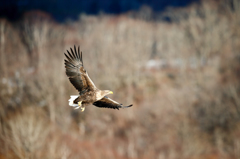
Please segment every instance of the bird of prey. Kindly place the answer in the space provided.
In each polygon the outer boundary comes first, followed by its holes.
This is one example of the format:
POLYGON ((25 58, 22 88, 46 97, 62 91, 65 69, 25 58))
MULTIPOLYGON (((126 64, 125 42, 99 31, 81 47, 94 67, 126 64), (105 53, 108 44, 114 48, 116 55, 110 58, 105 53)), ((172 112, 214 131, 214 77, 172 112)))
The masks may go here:
POLYGON ((114 109, 125 108, 131 107, 132 105, 127 106, 123 106, 123 105, 107 97, 107 95, 112 94, 113 94, 113 92, 109 90, 102 90, 98 89, 88 75, 88 74, 83 65, 82 54, 82 52, 80 52, 80 46, 76 51, 76 47, 74 45, 74 51, 71 47, 69 52, 67 49, 67 53, 68 54, 64 53, 66 57, 65 62, 66 74, 68 77, 73 86, 78 90, 79 94, 80 95, 74 95, 70 96, 69 102, 69 106, 71 106, 75 108, 76 109, 80 108, 82 112, 85 110, 85 106, 92 104, 93 105, 102 108, 110 108, 114 109))

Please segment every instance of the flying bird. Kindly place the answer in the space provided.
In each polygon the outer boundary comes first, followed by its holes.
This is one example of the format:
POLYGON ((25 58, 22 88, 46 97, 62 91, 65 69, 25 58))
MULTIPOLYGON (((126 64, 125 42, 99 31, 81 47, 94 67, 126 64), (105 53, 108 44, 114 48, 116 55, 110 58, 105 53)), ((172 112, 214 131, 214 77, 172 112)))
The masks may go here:
POLYGON ((85 110, 85 106, 92 104, 93 105, 97 107, 104 108, 110 108, 114 109, 125 108, 131 107, 132 105, 127 106, 123 106, 123 105, 107 97, 107 95, 112 94, 113 94, 113 92, 109 90, 102 90, 98 89, 90 78, 88 74, 83 65, 82 52, 80 52, 80 48, 79 46, 77 51, 75 45, 74 47, 74 51, 71 47, 69 52, 67 49, 67 53, 68 54, 64 53, 66 57, 65 62, 66 74, 68 77, 73 86, 78 90, 79 94, 80 95, 71 95, 69 101, 69 106, 71 106, 75 108, 76 109, 80 108, 82 112, 85 110))

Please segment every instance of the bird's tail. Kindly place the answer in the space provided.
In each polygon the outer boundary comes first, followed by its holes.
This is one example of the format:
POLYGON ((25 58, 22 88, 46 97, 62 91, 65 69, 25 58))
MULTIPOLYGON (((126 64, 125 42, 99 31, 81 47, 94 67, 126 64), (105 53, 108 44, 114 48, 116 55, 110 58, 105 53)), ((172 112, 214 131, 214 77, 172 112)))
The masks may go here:
POLYGON ((78 98, 78 95, 71 95, 69 101, 68 99, 69 103, 69 106, 76 107, 78 107, 78 104, 73 103, 76 98, 78 98))

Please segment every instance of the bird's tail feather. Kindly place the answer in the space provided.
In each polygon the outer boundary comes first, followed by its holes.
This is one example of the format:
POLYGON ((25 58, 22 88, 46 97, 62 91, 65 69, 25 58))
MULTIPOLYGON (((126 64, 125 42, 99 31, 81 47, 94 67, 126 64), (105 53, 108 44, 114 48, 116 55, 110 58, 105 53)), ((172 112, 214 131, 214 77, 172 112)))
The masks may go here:
POLYGON ((68 99, 69 103, 69 106, 76 107, 78 107, 78 104, 73 103, 76 98, 78 98, 78 95, 71 95, 69 101, 68 99))

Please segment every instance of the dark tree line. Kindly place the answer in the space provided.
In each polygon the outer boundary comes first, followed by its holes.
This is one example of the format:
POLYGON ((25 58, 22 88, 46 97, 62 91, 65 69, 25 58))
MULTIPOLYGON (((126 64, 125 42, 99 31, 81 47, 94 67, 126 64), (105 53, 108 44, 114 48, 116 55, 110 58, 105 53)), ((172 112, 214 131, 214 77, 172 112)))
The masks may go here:
POLYGON ((117 14, 125 12, 132 10, 138 10, 142 5, 146 5, 150 7, 155 11, 159 12, 164 10, 165 8, 170 6, 173 7, 179 7, 188 5, 193 2, 197 1, 199 0, 100 0, 102 1, 96 0, 69 0, 71 1, 65 0, 40 0, 42 1, 36 0, 0 0, 1 5, 0 6, 0 17, 6 17, 11 20, 15 20, 19 18, 24 12, 32 10, 41 10, 50 13, 55 19, 59 21, 63 21, 67 18, 77 19, 80 13, 93 14, 97 14, 101 12, 113 14, 117 14))

